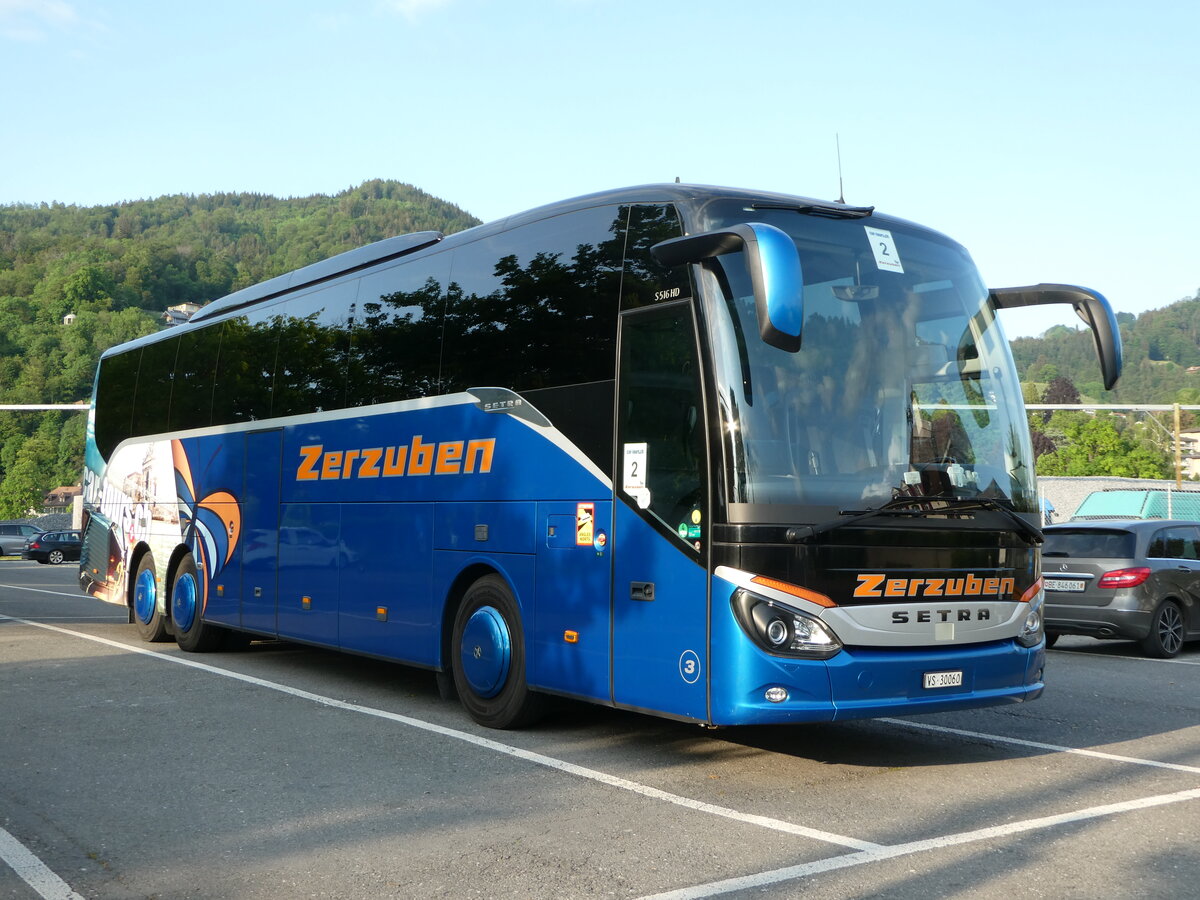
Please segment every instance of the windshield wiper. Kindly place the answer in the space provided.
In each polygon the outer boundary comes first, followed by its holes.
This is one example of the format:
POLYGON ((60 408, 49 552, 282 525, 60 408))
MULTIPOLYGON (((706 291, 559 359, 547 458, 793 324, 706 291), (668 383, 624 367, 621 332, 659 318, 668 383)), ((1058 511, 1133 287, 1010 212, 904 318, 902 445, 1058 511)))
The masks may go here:
POLYGON ((1000 512, 1012 522, 1020 536, 1032 546, 1043 543, 1043 532, 1005 505, 993 499, 983 498, 963 499, 931 496, 927 497, 906 497, 896 498, 880 506, 861 510, 841 510, 840 514, 850 518, 788 528, 787 539, 793 542, 806 541, 818 535, 877 517, 896 517, 900 516, 921 517, 940 515, 953 515, 974 510, 983 510, 1000 512))

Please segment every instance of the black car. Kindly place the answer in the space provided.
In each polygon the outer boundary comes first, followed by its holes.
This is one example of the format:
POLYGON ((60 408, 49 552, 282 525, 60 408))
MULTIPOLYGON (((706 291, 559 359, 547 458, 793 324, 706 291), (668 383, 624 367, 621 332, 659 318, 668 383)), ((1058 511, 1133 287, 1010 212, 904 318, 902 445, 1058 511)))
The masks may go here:
POLYGON ((34 560, 43 564, 47 563, 56 565, 66 561, 76 561, 80 560, 81 542, 81 533, 77 531, 59 531, 42 533, 28 539, 21 553, 23 559, 34 560))
POLYGON ((1045 541, 1042 551, 1042 570, 1045 588, 1045 628, 1049 645, 1061 634, 1087 635, 1098 638, 1121 638, 1139 641, 1146 655, 1164 658, 1177 656, 1185 641, 1200 638, 1200 522, 1177 520, 1098 520, 1051 525, 1044 529, 1045 541))

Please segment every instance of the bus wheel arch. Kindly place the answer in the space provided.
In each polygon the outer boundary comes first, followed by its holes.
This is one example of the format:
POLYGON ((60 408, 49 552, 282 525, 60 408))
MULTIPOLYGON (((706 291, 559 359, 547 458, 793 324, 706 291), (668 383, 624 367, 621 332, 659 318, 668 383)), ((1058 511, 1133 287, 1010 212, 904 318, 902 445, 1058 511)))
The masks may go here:
POLYGON ((456 615, 466 593, 473 583, 486 576, 498 574, 494 568, 480 563, 475 563, 458 573, 447 592, 441 615, 438 662, 436 673, 436 682, 439 695, 442 700, 459 700, 454 677, 454 628, 456 615))
POLYGON ((142 543, 135 548, 130 561, 132 574, 127 587, 127 602, 131 615, 131 619, 143 641, 155 643, 169 640, 168 614, 160 608, 159 597, 162 586, 159 582, 152 552, 146 544, 142 543))
POLYGON ((479 724, 494 728, 516 728, 532 723, 540 712, 541 697, 528 688, 524 625, 515 593, 502 576, 485 565, 464 570, 456 580, 446 612, 452 622, 444 665, 450 669, 459 700, 471 718, 479 724))

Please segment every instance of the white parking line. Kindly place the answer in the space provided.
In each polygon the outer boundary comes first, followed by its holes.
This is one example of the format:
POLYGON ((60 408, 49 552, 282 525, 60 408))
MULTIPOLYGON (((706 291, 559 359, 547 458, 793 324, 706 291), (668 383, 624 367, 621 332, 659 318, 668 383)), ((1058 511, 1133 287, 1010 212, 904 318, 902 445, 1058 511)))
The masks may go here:
POLYGON ((5 584, 6 588, 22 590, 37 593, 48 594, 73 599, 86 599, 86 596, 77 591, 73 592, 50 590, 23 585, 5 584))
POLYGON ((1055 649, 1049 652, 1091 657, 1098 659, 1117 659, 1135 662, 1159 664, 1167 664, 1200 666, 1200 659, 1181 659, 1177 657, 1166 659, 1162 659, 1143 656, 1132 656, 1099 654, 1085 650, 1065 648, 1066 649, 1055 649))
MULTIPOLYGON (((121 615, 113 616, 41 616, 39 621, 70 621, 74 622, 85 621, 97 621, 127 623, 128 619, 127 615, 121 615)), ((10 619, 7 621, 17 624, 19 620, 10 619)), ((4 624, 4 619, 0 618, 0 624, 4 624)))
POLYGON ((40 896, 46 900, 85 900, 81 896, 73 891, 70 886, 44 864, 41 860, 5 829, 0 828, 0 858, 40 896))
POLYGON ((877 721, 909 728, 948 734, 1010 745, 1054 752, 1072 754, 1137 765, 1174 770, 1194 774, 1200 774, 1200 767, 1158 761, 1113 754, 1088 749, 1074 748, 993 734, 970 731, 903 719, 882 718, 877 721))
POLYGON ((769 817, 746 813, 674 794, 626 779, 462 731, 400 714, 339 700, 282 684, 224 669, 181 656, 172 655, 36 621, 0 615, 0 621, 5 619, 177 664, 255 685, 329 707, 385 719, 450 738, 633 793, 700 812, 784 833, 861 850, 879 848, 878 844, 803 826, 769 817))
POLYGON ((1175 803, 1200 799, 1200 788, 1171 794, 1161 795, 976 830, 841 855, 803 864, 642 897, 640 900, 701 900, 736 891, 757 889, 817 874, 918 853, 986 840, 1175 803))

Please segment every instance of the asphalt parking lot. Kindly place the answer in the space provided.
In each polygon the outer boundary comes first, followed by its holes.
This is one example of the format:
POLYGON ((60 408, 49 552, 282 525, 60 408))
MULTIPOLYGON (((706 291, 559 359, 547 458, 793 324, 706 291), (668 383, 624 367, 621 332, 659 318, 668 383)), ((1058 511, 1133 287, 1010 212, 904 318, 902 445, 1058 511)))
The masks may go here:
POLYGON ((6 560, 0 564, 0 898, 585 897, 1186 897, 1200 885, 1200 644, 1170 662, 1143 659, 1134 645, 1064 637, 1049 655, 1046 695, 1034 703, 936 716, 818 726, 715 730, 566 702, 536 729, 486 732, 438 695, 430 673, 283 643, 257 643, 243 652, 196 655, 138 641, 122 610, 85 598, 75 590, 75 568, 6 560))

